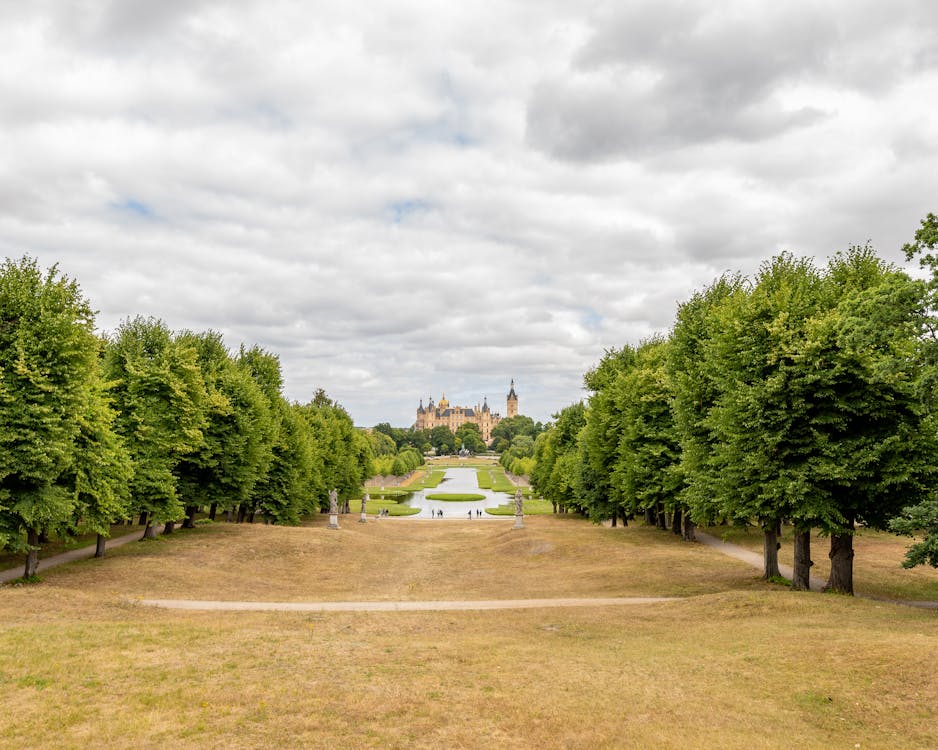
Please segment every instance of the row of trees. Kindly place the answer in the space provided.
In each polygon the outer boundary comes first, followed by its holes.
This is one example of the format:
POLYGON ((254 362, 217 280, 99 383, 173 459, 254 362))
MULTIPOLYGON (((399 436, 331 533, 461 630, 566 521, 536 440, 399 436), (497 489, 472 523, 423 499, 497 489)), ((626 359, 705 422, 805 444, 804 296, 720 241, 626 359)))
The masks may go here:
POLYGON ((173 334, 160 320, 139 317, 123 322, 113 336, 103 339, 94 334, 94 317, 76 282, 60 274, 56 268, 43 272, 33 260, 26 258, 0 265, 0 546, 27 553, 26 576, 35 574, 41 537, 49 533, 67 534, 79 528, 98 533, 100 555, 111 524, 139 514, 148 536, 155 534, 155 523, 192 525, 199 507, 236 513, 240 521, 260 511, 272 523, 296 523, 302 515, 326 506, 329 489, 335 488, 344 502, 359 490, 373 465, 370 441, 354 427, 348 414, 321 391, 307 404, 289 403, 283 396, 279 358, 255 346, 230 353, 217 332, 173 334))
MULTIPOLYGON (((852 594, 853 533, 857 525, 903 531, 938 531, 934 494, 938 466, 934 406, 938 356, 934 308, 928 297, 937 290, 880 261, 869 247, 857 247, 836 256, 820 270, 811 261, 783 254, 764 264, 754 279, 725 275, 681 305, 671 334, 609 352, 585 377, 590 402, 565 408, 535 444, 532 484, 557 507, 578 509, 596 519, 627 518, 640 512, 663 526, 665 516, 690 539, 695 523, 755 523, 764 531, 765 577, 778 576, 777 535, 783 520, 795 527, 795 588, 808 588, 811 529, 830 536, 831 574, 827 588, 852 594)), ((935 560, 937 533, 916 549, 920 561, 935 560)), ((916 235, 920 245, 907 249, 911 256, 930 246, 916 235)))

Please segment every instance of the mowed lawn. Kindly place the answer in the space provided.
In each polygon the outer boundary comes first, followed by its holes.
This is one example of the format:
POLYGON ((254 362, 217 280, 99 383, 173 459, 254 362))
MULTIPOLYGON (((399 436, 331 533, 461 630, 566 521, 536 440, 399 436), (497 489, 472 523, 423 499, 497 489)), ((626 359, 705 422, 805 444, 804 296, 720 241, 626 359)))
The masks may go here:
MULTIPOLYGON (((525 530, 511 530, 511 522, 382 520, 360 525, 351 513, 338 531, 325 530, 325 518, 303 528, 218 524, 114 550, 102 561, 91 560, 44 572, 42 585, 0 589, 0 747, 219 748, 927 748, 936 746, 938 614, 864 599, 797 593, 758 581, 757 571, 701 545, 684 544, 672 534, 642 527, 603 529, 576 518, 530 517, 525 530), (599 607, 468 612, 186 612, 143 607, 140 598, 296 601, 493 599, 678 595, 681 601, 599 607)), ((865 565, 883 565, 882 556, 857 557, 857 579, 862 581, 865 565)))

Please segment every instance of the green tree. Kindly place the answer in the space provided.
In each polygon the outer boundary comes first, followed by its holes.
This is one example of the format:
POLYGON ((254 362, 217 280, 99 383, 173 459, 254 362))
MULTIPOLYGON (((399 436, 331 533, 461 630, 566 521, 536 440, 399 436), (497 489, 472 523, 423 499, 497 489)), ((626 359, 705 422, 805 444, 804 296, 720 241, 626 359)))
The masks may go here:
POLYGON ((112 383, 112 396, 119 415, 116 426, 130 453, 135 469, 130 485, 133 511, 146 517, 145 536, 154 536, 154 522, 172 522, 184 517, 184 509, 179 496, 175 471, 183 458, 197 450, 203 441, 206 393, 195 350, 184 342, 177 342, 163 322, 153 318, 136 317, 122 323, 107 347, 105 362, 106 375, 112 383))
POLYGON ((0 267, 0 541, 8 548, 27 551, 25 576, 34 576, 38 566, 39 534, 64 527, 75 517, 79 499, 62 476, 74 468, 78 441, 84 438, 94 440, 97 430, 89 428, 82 436, 83 420, 93 420, 100 405, 97 381, 99 343, 93 332, 93 312, 75 282, 60 274, 55 266, 44 273, 33 259, 23 258, 17 261, 6 259, 0 267))
POLYGON ((96 533, 97 537, 95 557, 104 557, 111 525, 127 517, 130 506, 129 486, 133 476, 133 463, 123 441, 114 429, 116 414, 110 406, 99 367, 92 371, 95 379, 84 407, 77 410, 75 416, 78 428, 73 460, 61 481, 74 495, 76 502, 74 525, 96 533))
POLYGON ((722 519, 725 513, 721 496, 721 468, 718 462, 716 448, 720 440, 709 418, 725 385, 721 373, 708 365, 707 355, 720 328, 719 308, 726 298, 743 293, 743 279, 739 276, 725 275, 678 307, 676 323, 672 332, 667 365, 673 394, 671 402, 675 426, 681 449, 678 469, 682 483, 680 498, 695 523, 711 524, 722 519))
POLYGON ((619 449, 624 423, 618 395, 621 391, 620 380, 629 369, 634 366, 636 355, 633 347, 625 346, 620 349, 607 350, 598 364, 584 375, 584 384, 590 392, 584 428, 580 438, 581 470, 578 483, 578 493, 584 503, 591 518, 597 522, 611 518, 614 525, 620 516, 626 523, 634 508, 623 500, 618 483, 613 483, 612 477, 619 454, 619 449))
POLYGON ((890 521, 889 529, 894 532, 909 536, 923 534, 923 539, 910 547, 902 564, 906 569, 925 564, 938 568, 938 501, 933 496, 917 505, 905 507, 900 516, 890 521))
POLYGON ((643 343, 636 352, 632 366, 625 370, 616 381, 615 397, 622 424, 611 482, 629 512, 652 511, 660 526, 665 527, 665 511, 671 511, 678 533, 684 509, 678 497, 682 481, 678 469, 680 446, 671 408, 672 392, 670 377, 666 368, 669 344, 666 339, 656 338, 643 343))
POLYGON ((878 259, 870 247, 856 247, 831 259, 825 278, 827 306, 824 314, 811 323, 806 354, 813 395, 812 439, 816 445, 811 474, 816 482, 808 496, 812 503, 795 510, 793 518, 805 517, 831 536, 831 573, 826 588, 845 593, 853 593, 853 534, 856 523, 881 530, 906 506, 931 500, 935 478, 935 427, 929 401, 924 398, 923 334, 929 321, 924 317, 924 285, 878 259))
POLYGON ((437 455, 445 455, 452 454, 456 451, 455 440, 455 436, 449 428, 443 425, 439 425, 429 430, 429 440, 433 449, 435 450, 437 455))
POLYGON ((481 435, 481 430, 478 425, 470 422, 466 422, 459 426, 454 434, 456 448, 464 447, 473 453, 480 453, 485 451, 486 447, 481 435))
POLYGON ((213 518, 215 507, 240 507, 239 520, 243 520, 247 508, 252 505, 254 487, 264 476, 270 464, 275 427, 272 423, 271 405, 260 385, 253 379, 251 369, 234 361, 224 344, 220 333, 210 331, 202 333, 184 332, 176 341, 195 350, 206 394, 203 439, 196 449, 182 457, 175 470, 181 495, 186 505, 186 525, 191 528, 198 506, 211 506, 213 518))
POLYGON ((543 425, 524 415, 518 415, 502 419, 492 429, 490 436, 492 447, 500 452, 511 447, 518 436, 529 436, 533 439, 544 430, 543 425))
POLYGON ((813 447, 809 419, 813 400, 802 368, 806 322, 817 311, 821 295, 821 277, 810 261, 783 254, 762 265, 752 290, 726 296, 718 309, 719 319, 705 361, 713 369, 708 377, 722 389, 708 420, 716 435, 714 464, 718 467, 718 496, 723 514, 739 523, 755 521, 764 533, 764 577, 778 577, 778 531, 783 518, 790 517, 811 488, 802 481, 802 469, 813 447))
POLYGON ((565 512, 570 509, 579 510, 583 507, 576 495, 577 476, 579 472, 578 442, 579 434, 585 423, 585 408, 582 401, 567 407, 554 415, 554 423, 535 440, 534 448, 535 466, 530 475, 532 486, 543 497, 552 503, 555 512, 565 512))

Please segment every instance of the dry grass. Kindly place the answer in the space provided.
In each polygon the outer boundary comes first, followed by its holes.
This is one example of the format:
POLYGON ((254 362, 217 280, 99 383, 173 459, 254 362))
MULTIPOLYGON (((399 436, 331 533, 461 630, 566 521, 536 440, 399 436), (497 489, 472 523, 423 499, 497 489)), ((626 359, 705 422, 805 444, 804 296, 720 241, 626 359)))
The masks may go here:
POLYGON ((650 528, 603 529, 572 518, 532 518, 524 531, 513 532, 508 523, 389 521, 362 525, 346 522, 338 533, 316 526, 295 529, 218 524, 160 542, 129 545, 102 561, 90 561, 47 572, 44 585, 0 591, 0 687, 3 691, 0 747, 77 748, 92 743, 110 748, 202 747, 417 748, 729 748, 933 748, 936 677, 927 656, 938 652, 938 617, 933 613, 847 598, 795 593, 759 583, 751 569, 700 545, 688 545, 650 528), (458 613, 207 613, 154 610, 134 605, 133 597, 291 600, 464 599, 678 594, 690 599, 646 606, 458 613))
MULTIPOLYGON (((892 534, 859 528, 854 539, 854 581, 856 594, 873 597, 908 600, 938 600, 938 570, 924 565, 910 570, 901 567, 906 551, 914 540, 892 534)), ((713 527, 705 530, 718 537, 760 553, 763 548, 763 533, 759 530, 734 527, 713 527)), ((830 538, 814 534, 811 541, 812 558, 815 563, 811 571, 812 579, 826 581, 830 572, 829 552, 830 538)), ((779 559, 782 564, 793 565, 792 529, 785 526, 780 542, 779 559)))

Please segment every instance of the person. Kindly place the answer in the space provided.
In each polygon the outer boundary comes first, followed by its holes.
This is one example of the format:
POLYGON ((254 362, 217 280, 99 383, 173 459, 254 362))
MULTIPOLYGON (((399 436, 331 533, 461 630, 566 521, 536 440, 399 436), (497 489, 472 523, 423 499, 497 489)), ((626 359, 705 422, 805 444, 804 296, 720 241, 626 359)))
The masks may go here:
POLYGON ((439 509, 438 511, 438 515, 439 517, 443 517, 443 513, 442 509, 439 509))
POLYGON ((469 510, 468 513, 469 518, 471 521, 472 517, 472 510, 469 510))

